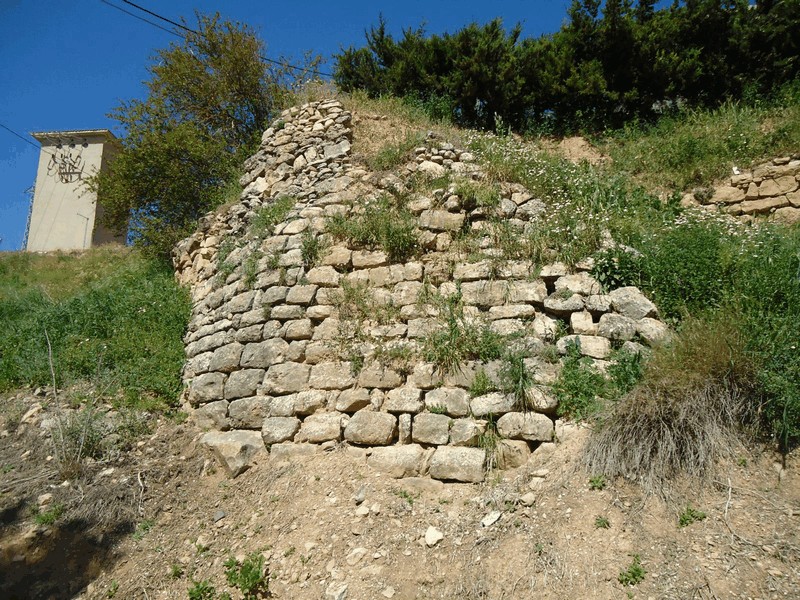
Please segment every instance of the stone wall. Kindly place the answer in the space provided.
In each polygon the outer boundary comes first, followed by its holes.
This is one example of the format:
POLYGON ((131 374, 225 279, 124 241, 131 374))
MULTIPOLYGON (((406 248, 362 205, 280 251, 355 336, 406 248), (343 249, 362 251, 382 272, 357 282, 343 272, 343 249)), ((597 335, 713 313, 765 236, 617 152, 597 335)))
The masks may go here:
POLYGON ((758 166, 749 171, 733 175, 728 184, 716 188, 710 193, 698 192, 688 195, 686 201, 690 203, 698 203, 712 209, 718 209, 732 215, 750 218, 760 215, 767 215, 776 220, 791 224, 800 221, 800 156, 780 157, 758 166))
POLYGON ((559 263, 537 268, 529 262, 507 259, 497 244, 499 226, 521 233, 535 219, 546 218, 546 206, 519 185, 500 185, 497 205, 477 206, 456 194, 459 183, 484 177, 472 155, 430 135, 397 174, 375 174, 350 162, 351 116, 338 102, 325 101, 287 110, 264 135, 260 151, 247 161, 241 202, 203 220, 200 230, 175 248, 177 277, 191 287, 194 307, 186 339, 185 384, 195 423, 209 430, 203 441, 216 449, 233 476, 245 468, 253 454, 265 448, 284 458, 340 444, 366 448, 369 464, 396 477, 426 475, 443 480, 482 481, 486 465, 486 435, 500 439, 493 457, 501 467, 519 465, 541 444, 553 441, 558 429, 557 402, 550 390, 571 341, 602 370, 616 347, 626 346, 634 351, 662 342, 669 334, 654 305, 635 288, 621 288, 605 294, 589 273, 591 261, 583 261, 573 273, 559 263), (381 247, 356 245, 332 236, 327 226, 336 214, 356 219, 387 194, 403 203, 414 224, 417 246, 410 260, 393 261, 381 247), (449 369, 437 367, 430 335, 449 327, 455 333, 490 332, 521 357, 532 379, 521 394, 503 393, 504 360, 463 360, 449 369), (265 211, 282 203, 288 207, 280 222, 259 233, 256 226, 265 211), (476 391, 475 377, 490 385, 476 391), (465 251, 463 239, 471 240, 473 250, 465 251), (437 189, 431 180, 445 182, 437 189))

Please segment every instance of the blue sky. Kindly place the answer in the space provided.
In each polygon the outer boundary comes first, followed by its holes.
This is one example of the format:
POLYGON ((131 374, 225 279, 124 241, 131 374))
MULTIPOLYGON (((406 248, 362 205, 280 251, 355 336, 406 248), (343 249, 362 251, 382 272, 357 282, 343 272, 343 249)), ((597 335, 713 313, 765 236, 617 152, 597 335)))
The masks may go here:
MULTIPOLYGON (((106 116, 121 101, 144 96, 141 82, 147 78, 146 68, 154 51, 177 39, 168 33, 129 16, 97 0, 0 0, 0 123, 25 136, 35 147, 39 144, 27 135, 32 131, 108 128, 118 133, 116 122, 106 116)), ((136 3, 177 21, 182 15, 191 21, 195 10, 205 13, 219 12, 225 17, 250 24, 267 44, 267 56, 299 57, 309 49, 328 59, 343 46, 363 45, 365 29, 376 23, 381 12, 393 33, 423 24, 430 33, 453 32, 472 22, 484 23, 500 16, 508 28, 522 22, 526 37, 556 31, 564 21, 569 0, 511 0, 496 2, 468 0, 403 0, 392 2, 357 0, 306 0, 302 2, 269 3, 255 0, 160 0, 136 0, 136 3)), ((20 249, 23 240, 29 202, 26 191, 34 182, 39 153, 38 149, 0 128, 0 251, 20 249)), ((141 15, 121 0, 107 1, 141 15)), ((333 66, 330 61, 320 68, 329 72, 333 66)))

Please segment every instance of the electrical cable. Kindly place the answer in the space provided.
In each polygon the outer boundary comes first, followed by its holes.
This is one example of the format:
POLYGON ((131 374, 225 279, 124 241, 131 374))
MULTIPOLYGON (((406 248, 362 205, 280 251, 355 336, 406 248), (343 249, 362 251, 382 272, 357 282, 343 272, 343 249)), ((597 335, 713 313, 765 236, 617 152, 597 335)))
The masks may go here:
MULTIPOLYGON (((156 18, 197 36, 202 37, 201 33, 182 24, 172 20, 157 13, 128 0, 121 1, 156 18)), ((333 74, 315 69, 298 66, 285 61, 274 60, 263 55, 259 57, 266 62, 297 71, 314 74, 319 76, 332 78, 333 74)), ((146 19, 141 19, 155 26, 170 32, 170 33, 179 37, 184 37, 173 31, 168 30, 146 19)), ((100 1, 104 3, 119 9, 126 13, 136 17, 127 11, 113 5, 105 0, 100 1)))
POLYGON ((0 127, 6 130, 26 143, 43 152, 50 155, 55 157, 55 154, 44 149, 40 146, 32 142, 24 136, 15 131, 1 122, 0 123, 0 127))
POLYGON ((154 22, 140 16, 134 13, 112 3, 106 0, 100 0, 101 2, 126 14, 132 17, 158 28, 168 33, 184 39, 181 35, 172 30, 166 28, 154 22))

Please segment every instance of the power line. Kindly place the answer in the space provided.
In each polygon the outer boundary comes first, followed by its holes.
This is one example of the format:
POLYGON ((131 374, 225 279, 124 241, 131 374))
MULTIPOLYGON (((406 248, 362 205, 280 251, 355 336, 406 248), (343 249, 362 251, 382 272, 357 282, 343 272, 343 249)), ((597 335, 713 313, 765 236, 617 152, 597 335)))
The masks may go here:
POLYGON ((32 142, 27 138, 4 124, 0 122, 0 128, 4 129, 13 135, 17 137, 26 143, 32 146, 38 150, 41 150, 46 153, 52 156, 56 156, 54 154, 42 148, 38 145, 32 142))
MULTIPOLYGON (((184 25, 128 0, 121 0, 125 3, 158 19, 199 37, 203 37, 201 33, 184 25)), ((275 60, 262 55, 260 57, 263 61, 293 70, 306 73, 310 73, 324 77, 332 78, 334 74, 311 68, 294 65, 286 61, 275 60)), ((179 37, 184 37, 174 31, 168 30, 158 25, 111 4, 105 0, 100 0, 104 3, 151 24, 159 28, 179 37)))
POLYGON ((106 0, 99 0, 103 3, 130 16, 153 26, 177 37, 183 38, 181 35, 172 30, 166 28, 152 21, 142 17, 124 8, 111 3, 106 0))

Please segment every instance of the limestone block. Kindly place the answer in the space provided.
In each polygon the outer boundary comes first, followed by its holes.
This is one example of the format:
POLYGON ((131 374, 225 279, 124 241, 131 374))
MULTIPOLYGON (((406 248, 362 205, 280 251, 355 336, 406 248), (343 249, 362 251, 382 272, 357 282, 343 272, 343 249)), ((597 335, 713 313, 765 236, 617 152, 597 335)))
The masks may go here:
POLYGON ((601 291, 601 286, 599 282, 587 272, 580 272, 575 274, 565 275, 558 278, 555 282, 555 288, 557 292, 564 289, 571 291, 574 294, 579 294, 583 296, 588 296, 594 294, 599 294, 601 291))
POLYGON ((241 327, 236 331, 235 340, 240 343, 257 342, 261 341, 263 338, 263 325, 254 325, 247 327, 241 327))
POLYGON ((449 440, 449 431, 451 420, 447 415, 428 413, 422 413, 414 416, 412 423, 412 442, 423 444, 440 445, 447 444, 449 440))
POLYGON ((532 441, 551 441, 553 436, 553 421, 546 415, 530 412, 525 413, 517 412, 510 412, 500 417, 497 422, 497 431, 501 437, 512 439, 532 441))
POLYGON ((569 273, 569 269, 567 265, 559 262, 560 263, 553 263, 549 265, 545 265, 541 270, 539 276, 546 281, 554 281, 561 277, 566 275, 569 273))
POLYGON ((280 267, 298 267, 303 265, 303 259, 301 250, 298 247, 297 249, 288 250, 288 251, 280 255, 278 259, 278 263, 280 267))
POLYGON ((293 417, 268 417, 263 422, 261 434, 264 444, 268 446, 292 440, 300 427, 300 419, 293 417))
POLYGON ((412 387, 425 390, 429 390, 441 385, 441 376, 433 363, 417 363, 412 372, 408 377, 407 384, 412 387))
POLYGON ((326 319, 315 328, 313 334, 312 339, 316 341, 333 340, 338 334, 340 323, 339 319, 332 317, 326 319))
POLYGON ((484 469, 485 453, 483 449, 477 448, 445 446, 440 446, 434 452, 430 462, 429 473, 432 478, 442 480, 476 483, 484 480, 485 473, 484 469))
POLYGON ((326 407, 328 403, 328 393, 318 390, 305 390, 292 395, 294 400, 293 407, 293 414, 300 416, 310 415, 326 407))
POLYGON ((771 179, 767 179, 762 182, 759 187, 759 197, 763 198, 773 196, 778 196, 793 192, 798 189, 798 183, 794 176, 790 175, 786 175, 771 179))
POLYGON ((222 400, 224 395, 225 374, 213 372, 198 376, 192 379, 189 386, 189 400, 192 406, 197 406, 211 401, 222 400))
POLYGON ((273 286, 263 290, 260 300, 262 304, 271 306, 285 301, 289 288, 285 286, 273 286))
POLYGON ((244 368, 267 368, 275 364, 283 363, 289 346, 283 339, 275 338, 259 343, 253 343, 245 345, 241 355, 240 366, 244 368))
POLYGON ((745 192, 737 187, 727 186, 721 186, 723 187, 716 188, 710 202, 716 204, 718 203, 731 204, 742 202, 745 198, 745 192))
POLYGON ((509 440, 505 439, 498 442, 495 452, 498 468, 504 470, 517 468, 525 465, 530 458, 531 454, 530 448, 527 442, 523 440, 509 440))
POLYGON ((356 380, 352 372, 352 364, 349 362, 324 362, 312 366, 310 372, 309 385, 314 388, 326 390, 341 390, 350 387, 355 384, 356 380))
POLYGON ((289 362, 274 365, 270 367, 266 374, 263 384, 265 393, 279 395, 302 391, 307 387, 310 371, 310 367, 303 364, 289 362))
POLYGON ((241 398, 255 395, 257 389, 264 379, 265 369, 244 369, 231 373, 225 384, 224 391, 224 396, 226 400, 241 398))
POLYGON ((195 410, 192 416, 194 423, 201 429, 207 430, 210 429, 223 431, 230 428, 230 424, 227 416, 228 406, 228 402, 224 400, 220 400, 207 403, 195 410))
POLYGON ((231 402, 228 408, 228 413, 231 425, 235 429, 261 429, 264 418, 268 415, 270 402, 270 398, 263 396, 255 396, 251 397, 238 399, 231 402))
POLYGON ((796 208, 800 208, 800 190, 795 192, 789 193, 786 196, 788 201, 791 206, 796 208))
POLYGON ((383 408, 388 412, 393 413, 418 413, 423 409, 422 390, 416 388, 404 386, 396 388, 388 392, 383 408))
POLYGON ((465 214, 453 213, 442 210, 425 210, 420 214, 419 221, 420 227, 435 231, 459 231, 463 226, 465 219, 465 214))
POLYGON ((647 317, 657 317, 657 311, 656 306, 649 300, 642 293, 638 288, 631 286, 614 289, 609 294, 611 300, 613 309, 617 312, 632 319, 637 320, 647 317))
POLYGON ((785 207, 783 208, 779 208, 773 213, 772 218, 776 221, 784 223, 788 225, 792 225, 800 222, 800 208, 785 207))
POLYGON ((322 266, 318 267, 314 267, 307 272, 306 277, 309 283, 324 287, 334 287, 338 285, 341 276, 333 266, 322 266))
POLYGON ((295 415, 295 405, 296 393, 284 396, 272 397, 268 405, 268 416, 273 417, 290 417, 295 415))
POLYGON ((423 287, 422 283, 415 281, 403 281, 396 284, 392 293, 392 301, 395 306, 400 307, 415 304, 418 300, 421 291, 423 287))
POLYGON ((378 361, 372 361, 365 366, 361 371, 358 378, 358 385, 365 388, 371 388, 388 389, 398 387, 403 384, 403 379, 396 371, 382 364, 378 361))
POLYGON ((444 408, 446 414, 452 417, 460 417, 468 415, 470 411, 469 399, 469 395, 466 390, 454 387, 442 387, 425 392, 425 407, 429 412, 438 408, 444 408))
POLYGON ((435 179, 443 176, 446 172, 446 168, 434 162, 427 160, 423 160, 417 167, 417 172, 421 173, 431 179, 435 179))
POLYGON ((593 321, 591 313, 587 310, 573 313, 570 316, 570 329, 574 334, 591 335, 596 335, 598 331, 598 326, 593 321))
POLYGON ((286 302, 290 304, 296 304, 306 306, 311 304, 319 286, 313 285, 297 285, 289 289, 286 298, 286 302))
POLYGON ((511 304, 507 305, 490 307, 488 312, 490 320, 507 319, 532 318, 536 313, 534 307, 529 304, 511 304))
POLYGON ((359 269, 383 266, 387 266, 389 263, 388 257, 386 253, 381 251, 353 251, 351 259, 353 268, 355 269, 359 269))
POLYGON ((270 311, 270 318, 281 321, 303 319, 305 315, 305 311, 303 307, 298 305, 278 305, 272 307, 270 311))
POLYGON ((531 327, 534 333, 539 339, 549 341, 555 338, 558 327, 558 321, 546 315, 540 313, 536 315, 531 327))
POLYGON ((391 444, 397 429, 397 418, 389 413, 360 411, 351 417, 344 431, 344 439, 352 443, 373 446, 383 446, 391 444))
POLYGON ((434 331, 441 328, 442 324, 436 319, 428 318, 422 318, 418 319, 410 319, 407 324, 407 337, 411 339, 421 338, 425 337, 434 331))
POLYGON ((318 263, 322 266, 338 267, 344 269, 348 268, 351 264, 351 259, 352 251, 345 247, 339 246, 330 247, 318 263))
POLYGON ((489 329, 493 332, 501 336, 509 336, 520 333, 525 331, 526 327, 524 322, 520 319, 499 319, 490 322, 489 329))
POLYGON ((738 206, 744 214, 748 215, 768 213, 774 209, 789 206, 789 202, 786 196, 778 196, 776 197, 769 197, 758 200, 748 201, 743 202, 738 206))
POLYGON ((472 263, 457 263, 454 268, 453 279, 463 281, 472 281, 482 279, 488 279, 492 276, 493 270, 492 262, 488 260, 484 260, 472 263))
POLYGON ((370 404, 370 394, 365 388, 354 388, 342 391, 335 404, 335 409, 340 412, 351 413, 361 410, 370 404))
POLYGON ((403 413, 398 415, 398 444, 407 445, 412 443, 411 429, 412 415, 408 413, 403 413))
POLYGON ((753 200, 759 198, 759 187, 756 183, 751 181, 747 187, 745 194, 745 200, 753 200))
POLYGON ((533 385, 526 388, 525 393, 526 401, 529 408, 533 411, 550 415, 555 414, 558 406, 558 399, 550 392, 548 388, 541 386, 533 385))
POLYGON ((637 332, 643 341, 650 347, 655 347, 663 344, 667 342, 671 339, 671 333, 669 327, 662 322, 651 318, 643 318, 636 323, 636 328, 637 332))
POLYGON ((625 341, 632 340, 637 331, 637 323, 632 319, 623 315, 612 313, 606 313, 600 317, 597 329, 597 334, 610 340, 625 341))
POLYGON ((572 343, 578 343, 581 354, 592 358, 603 359, 607 358, 611 353, 611 344, 608 338, 598 336, 576 335, 568 335, 559 339, 556 344, 556 348, 560 354, 566 354, 568 345, 572 343))
POLYGON ((433 452, 415 444, 402 445, 374 448, 367 460, 367 464, 371 468, 384 473, 390 477, 395 478, 413 477, 423 475, 427 470, 427 465, 433 452))
POLYGON ((611 312, 612 308, 611 297, 606 294, 594 294, 587 296, 584 300, 585 308, 593 315, 600 315, 607 312, 611 312))
POLYGON ((243 349, 242 343, 231 343, 216 349, 213 353, 209 366, 209 371, 217 371, 229 373, 239 367, 239 362, 243 349))
POLYGON ((242 313, 250 310, 253 301, 256 295, 256 291, 247 291, 236 296, 226 303, 224 308, 225 312, 238 313, 242 313))
POLYGON ((481 436, 484 434, 486 425, 484 421, 476 421, 470 418, 458 419, 453 421, 450 430, 450 444, 454 446, 465 446, 474 447, 479 445, 481 436))
POLYGON ((229 477, 234 478, 252 466, 252 461, 258 453, 264 450, 264 443, 259 432, 251 431, 231 431, 227 432, 209 432, 203 435, 200 440, 201 444, 210 448, 227 471, 229 477))
POLYGON ((313 327, 310 319, 302 319, 287 321, 284 336, 285 340, 307 340, 312 338, 313 332, 313 327))
MULTIPOLYGON (((509 292, 508 284, 504 281, 494 281, 482 280, 463 283, 461 287, 463 301, 466 304, 484 307, 489 307, 504 304, 509 292)), ((515 299, 514 302, 519 301, 515 299)))
POLYGON ((500 415, 513 411, 515 402, 512 395, 498 392, 491 392, 491 393, 473 398, 470 403, 471 411, 475 417, 484 417, 490 415, 500 415))
POLYGON ((295 437, 295 442, 320 443, 331 441, 339 441, 341 437, 342 414, 335 412, 318 413, 308 416, 302 423, 298 432, 295 437))
POLYGON ((552 295, 544 299, 544 307, 546 311, 557 316, 568 317, 574 312, 582 311, 584 308, 584 300, 582 296, 574 293, 571 297, 565 298, 560 295, 552 295))

